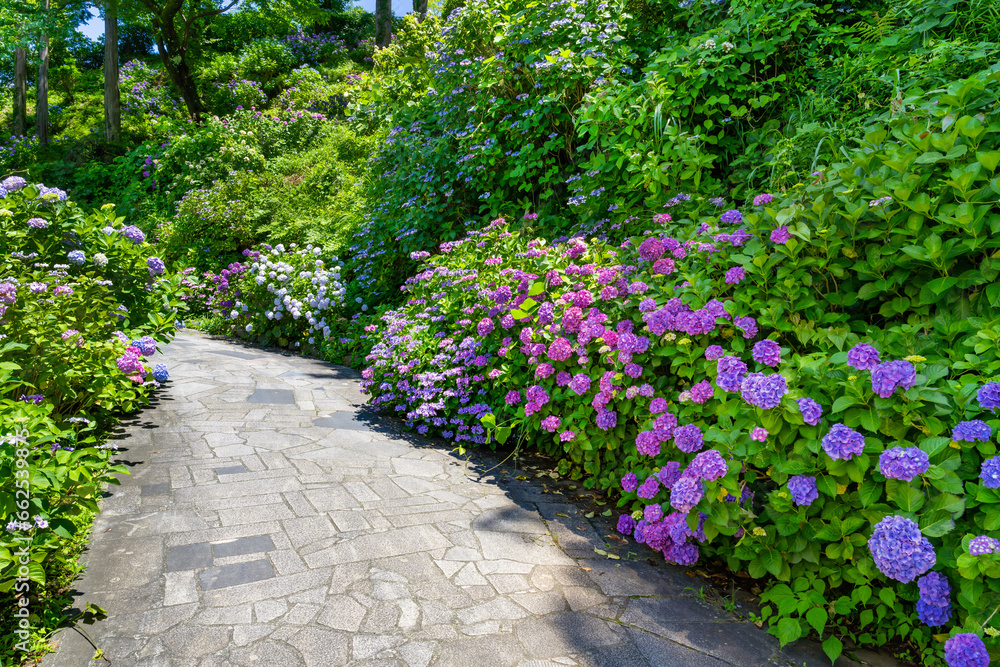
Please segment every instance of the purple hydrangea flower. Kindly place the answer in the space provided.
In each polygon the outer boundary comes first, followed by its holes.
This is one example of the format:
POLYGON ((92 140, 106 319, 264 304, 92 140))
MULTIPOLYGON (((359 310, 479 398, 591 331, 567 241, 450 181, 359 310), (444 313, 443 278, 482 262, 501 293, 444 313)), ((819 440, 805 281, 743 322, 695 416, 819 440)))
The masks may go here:
POLYGON ((34 217, 36 218, 30 218, 27 222, 28 226, 34 229, 44 229, 48 227, 50 223, 45 219, 34 217))
POLYGON ((545 430, 550 433, 554 433, 558 429, 561 424, 561 419, 553 415, 551 415, 540 421, 540 426, 545 430))
POLYGON ((928 626, 937 627, 944 625, 951 617, 952 613, 950 601, 950 595, 951 591, 949 583, 946 577, 940 573, 932 571, 921 577, 917 582, 920 593, 920 597, 917 606, 918 618, 928 626))
POLYGON ((728 473, 728 466, 720 453, 714 449, 710 449, 699 453, 695 456, 688 468, 686 474, 710 481, 714 481, 723 477, 728 473))
POLYGON ((661 450, 661 440, 656 431, 642 431, 637 434, 636 441, 637 450, 639 454, 647 456, 657 456, 661 450))
POLYGON ((720 222, 729 225, 735 225, 739 224, 744 220, 741 212, 737 210, 726 210, 720 217, 720 222))
POLYGON ((548 358, 557 361, 564 361, 570 358, 572 354, 572 345, 566 338, 560 337, 554 340, 550 345, 547 352, 548 358))
POLYGON ((881 452, 879 459, 879 470, 886 478, 908 481, 927 471, 929 467, 929 458, 926 452, 917 447, 896 447, 881 452))
POLYGON ((520 391, 512 390, 507 393, 505 397, 505 401, 507 405, 518 405, 521 401, 521 396, 520 391))
POLYGON ((670 490, 676 482, 681 476, 681 471, 680 462, 672 461, 667 463, 656 473, 656 477, 664 488, 670 490))
POLYGON ((645 507, 643 511, 643 517, 648 523, 659 522, 663 517, 663 511, 661 505, 657 504, 650 504, 645 507))
POLYGON ((621 485, 623 490, 630 493, 634 491, 638 488, 638 483, 636 475, 633 473, 628 473, 621 478, 621 485))
POLYGON ((755 344, 752 350, 752 355, 755 361, 773 367, 775 367, 781 363, 780 352, 780 346, 776 341, 769 339, 759 341, 755 344))
POLYGON ((945 659, 949 667, 989 667, 990 661, 989 654, 981 638, 975 634, 969 633, 959 633, 945 641, 944 651, 945 659))
POLYGON ((812 425, 816 425, 820 422, 823 412, 822 407, 814 400, 810 398, 804 398, 797 401, 799 409, 805 423, 812 425))
POLYGON ((808 506, 819 497, 816 480, 816 476, 798 475, 790 476, 787 482, 787 488, 791 495, 794 503, 798 506, 808 506))
POLYGON ((635 529, 636 521, 629 514, 624 514, 619 517, 617 525, 617 529, 620 534, 627 535, 631 535, 635 529))
POLYGON ((86 257, 84 252, 80 250, 72 250, 67 255, 67 260, 71 263, 78 266, 82 265, 86 262, 86 257))
POLYGON ((699 503, 704 495, 704 486, 702 480, 694 476, 682 475, 672 487, 670 497, 670 505, 679 512, 686 513, 699 503))
POLYGON ((641 259, 648 261, 654 261, 661 257, 665 250, 663 242, 658 237, 650 237, 643 241, 639 248, 638 254, 641 259))
POLYGON ((914 522, 899 515, 891 515, 884 518, 876 525, 870 538, 868 544, 877 567, 885 576, 903 583, 908 583, 929 570, 936 563, 936 555, 931 544, 920 532, 919 526, 914 522))
POLYGON ((637 493, 638 497, 645 499, 652 499, 659 491, 659 484, 655 476, 649 476, 638 488, 637 493))
POLYGON ((572 440, 576 437, 576 433, 573 431, 567 430, 562 432, 559 436, 560 442, 567 442, 572 440))
POLYGON ((1000 540, 985 535, 981 535, 970 539, 968 546, 969 554, 973 556, 988 555, 986 554, 1000 553, 1000 540))
POLYGON ((977 441, 989 441, 991 436, 991 428, 987 423, 981 420, 970 420, 961 422, 954 427, 952 437, 954 441, 976 442, 977 441))
POLYGON ((577 373, 572 379, 569 384, 569 388, 577 394, 582 395, 589 391, 591 384, 591 378, 584 373, 577 373))
POLYGON ((982 408, 993 410, 1000 409, 1000 382, 991 382, 984 385, 977 390, 977 400, 982 408))
POLYGON ((822 447, 830 457, 836 460, 848 460, 862 452, 865 445, 864 437, 859 433, 841 423, 837 423, 832 426, 830 430, 822 439, 822 447))
POLYGON ((783 397, 787 392, 787 385, 784 377, 777 373, 769 375, 758 373, 751 373, 745 377, 740 386, 741 395, 749 404, 766 409, 772 409, 779 406, 783 397))
POLYGON ((607 431, 615 427, 617 422, 617 412, 603 409, 598 411, 596 422, 597 426, 603 430, 607 431))
POLYGON ((982 463, 980 477, 983 486, 989 488, 1000 488, 1000 456, 996 456, 986 460, 982 463))
POLYGON ((699 427, 693 424, 688 424, 675 429, 673 434, 676 446, 682 451, 686 453, 692 453, 701 449, 703 445, 703 435, 699 427))
POLYGON ((722 347, 718 345, 711 345, 706 348, 705 353, 705 358, 709 361, 714 361, 720 358, 724 355, 724 351, 722 347))
POLYGON ((479 336, 486 336, 492 332, 495 328, 494 322, 489 318, 483 318, 477 325, 477 332, 479 336))
POLYGON ((147 259, 147 265, 150 275, 159 275, 165 272, 165 265, 162 259, 154 256, 147 259))
POLYGON ((690 392, 691 399, 694 403, 703 404, 712 397, 714 392, 709 381, 705 380, 695 384, 691 387, 690 392))
POLYGON ((735 392, 739 391, 745 374, 748 369, 746 364, 736 356, 726 356, 719 359, 717 365, 717 370, 718 376, 715 383, 726 392, 735 392))
POLYGON ((751 440, 759 442, 764 442, 770 433, 765 428, 757 426, 753 428, 750 435, 751 440))
POLYGON ((122 230, 123 237, 124 236, 135 244, 141 244, 145 239, 145 234, 137 227, 133 225, 129 225, 122 230))
POLYGON ((744 278, 746 273, 743 267, 738 266, 728 269, 724 279, 726 284, 737 284, 744 278))
POLYGON ((880 356, 878 351, 873 347, 866 343, 860 343, 849 350, 847 356, 847 364, 852 367, 858 370, 870 370, 880 363, 880 356))
POLYGON ((658 414, 662 413, 666 411, 668 407, 666 400, 660 397, 653 399, 650 403, 650 412, 653 414, 658 414))
POLYGON ((903 360, 898 360, 879 364, 871 371, 872 390, 882 398, 890 398, 897 388, 908 389, 914 386, 916 375, 916 371, 910 362, 903 360))
POLYGON ((765 205, 773 201, 773 196, 767 193, 763 193, 754 197, 753 202, 753 206, 760 206, 765 205))
POLYGON ((790 238, 790 234, 787 226, 779 226, 771 232, 770 237, 771 241, 778 244, 786 244, 790 238))

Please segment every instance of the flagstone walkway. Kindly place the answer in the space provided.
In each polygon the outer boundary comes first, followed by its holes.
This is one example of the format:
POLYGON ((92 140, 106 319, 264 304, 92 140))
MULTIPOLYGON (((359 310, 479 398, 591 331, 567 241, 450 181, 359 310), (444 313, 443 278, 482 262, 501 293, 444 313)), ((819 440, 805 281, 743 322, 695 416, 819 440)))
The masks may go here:
MULTIPOLYGON (((104 606, 110 618, 84 628, 115 667, 315 666, 486 667, 600 666, 687 667, 830 664, 813 646, 781 652, 772 636, 700 600, 679 568, 605 559, 593 551, 606 543, 579 510, 530 481, 498 485, 494 474, 364 416, 358 376, 353 371, 304 358, 249 348, 186 331, 163 351, 173 378, 153 405, 127 427, 117 441, 132 473, 104 499, 88 554, 89 567, 78 585, 80 600, 104 606)), ((56 640, 61 652, 45 657, 43 667, 93 665, 94 648, 75 630, 63 630, 56 640)))

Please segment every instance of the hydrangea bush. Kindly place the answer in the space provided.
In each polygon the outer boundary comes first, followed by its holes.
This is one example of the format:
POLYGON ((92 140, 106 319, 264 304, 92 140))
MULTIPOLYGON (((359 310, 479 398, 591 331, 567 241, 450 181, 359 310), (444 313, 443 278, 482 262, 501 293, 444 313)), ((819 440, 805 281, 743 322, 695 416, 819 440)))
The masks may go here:
MULTIPOLYGON (((409 301, 371 326, 374 345, 363 376, 374 405, 426 433, 459 443, 487 443, 516 427, 541 451, 566 458, 586 484, 621 494, 621 530, 675 562, 689 566, 705 554, 766 581, 764 617, 783 643, 816 631, 831 657, 841 653, 841 635, 867 645, 902 639, 933 661, 941 625, 975 627, 994 612, 993 556, 970 554, 971 539, 1000 528, 994 488, 1000 488, 1000 458, 995 459, 1000 403, 1000 319, 962 319, 931 302, 927 321, 886 317, 877 300, 858 305, 843 294, 874 282, 868 273, 838 266, 845 240, 822 220, 821 198, 810 207, 767 195, 756 206, 735 215, 687 217, 684 203, 639 224, 649 231, 619 245, 576 237, 558 246, 511 231, 503 219, 440 248, 441 254, 413 253, 426 267, 403 286, 409 301), (744 270, 738 281, 726 277, 734 267, 744 270)), ((908 288, 919 292, 934 274, 912 267, 908 288)), ((884 214, 866 205, 855 228, 884 214)))

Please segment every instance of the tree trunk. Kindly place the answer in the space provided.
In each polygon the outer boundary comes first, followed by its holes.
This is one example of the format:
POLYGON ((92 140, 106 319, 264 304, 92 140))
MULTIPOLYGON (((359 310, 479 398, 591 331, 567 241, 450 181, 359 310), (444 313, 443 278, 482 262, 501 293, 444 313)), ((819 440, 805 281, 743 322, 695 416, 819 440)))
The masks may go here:
POLYGON ((155 31, 157 44, 161 57, 161 61, 171 80, 179 90, 192 119, 200 123, 202 114, 207 110, 198 94, 196 81, 193 76, 186 59, 186 53, 172 20, 168 21, 162 21, 158 18, 154 18, 153 23, 155 31))
POLYGON ((387 47, 391 41, 392 17, 391 0, 376 0, 376 14, 375 12, 376 28, 375 41, 377 46, 381 48, 387 47))
POLYGON ((110 143, 118 142, 121 136, 120 97, 118 57, 117 12, 117 0, 105 0, 105 47, 104 70, 104 109, 106 141, 110 143))
POLYGON ((14 93, 14 126, 13 131, 16 136, 25 136, 27 126, 26 119, 26 107, 27 55, 24 47, 16 47, 15 52, 14 93))
POLYGON ((426 16, 428 9, 428 0, 413 0, 413 12, 418 15, 418 21, 422 23, 426 16))
MULTIPOLYGON (((49 36, 44 32, 40 41, 40 61, 36 85, 37 85, 36 106, 36 134, 42 144, 47 144, 49 139, 48 132, 48 80, 49 58, 49 36)), ((46 0, 44 7, 46 15, 50 8, 50 0, 46 0)))

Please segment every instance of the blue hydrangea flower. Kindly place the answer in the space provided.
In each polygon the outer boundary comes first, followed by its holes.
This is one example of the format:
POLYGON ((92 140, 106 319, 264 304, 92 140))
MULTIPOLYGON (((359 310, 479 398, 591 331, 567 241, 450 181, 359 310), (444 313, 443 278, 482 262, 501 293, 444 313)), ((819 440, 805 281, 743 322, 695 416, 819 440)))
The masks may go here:
POLYGON ((741 212, 737 210, 726 210, 720 217, 720 222, 729 225, 735 225, 739 224, 744 220, 741 212))
POLYGON ((766 375, 762 373, 752 373, 746 376, 740 386, 741 395, 749 404, 765 409, 772 409, 779 406, 783 397, 787 392, 787 385, 783 376, 779 374, 766 375))
POLYGON ((878 351, 872 346, 866 343, 860 343, 849 350, 847 356, 847 364, 852 367, 858 370, 869 370, 875 367, 880 361, 880 356, 878 351))
POLYGON ((920 593, 920 598, 917 604, 918 616, 922 622, 931 627, 940 627, 949 621, 952 615, 950 599, 951 588, 946 577, 939 572, 932 571, 921 577, 917 582, 920 593))
POLYGON ((985 409, 989 409, 993 410, 1000 409, 1000 382, 992 382, 984 385, 977 390, 977 399, 981 407, 985 409))
POLYGON ((78 266, 84 264, 86 260, 86 257, 84 252, 80 250, 72 250, 67 255, 67 260, 71 263, 78 266))
POLYGON ((988 555, 986 554, 1000 553, 1000 541, 987 535, 980 535, 970 540, 968 546, 969 554, 973 556, 988 555))
POLYGON ((879 364, 871 371, 872 390, 882 398, 890 398, 897 388, 905 390, 914 386, 916 375, 916 371, 910 362, 903 360, 898 360, 879 364))
POLYGON ((676 482, 681 476, 680 463, 675 461, 668 462, 655 474, 661 485, 666 489, 670 490, 676 482))
POLYGON ((919 527, 915 522, 898 515, 890 515, 881 520, 875 527, 868 544, 877 568, 887 577, 904 583, 908 583, 929 570, 936 563, 936 555, 931 544, 921 533, 919 527))
POLYGON ((794 503, 798 506, 808 506, 819 497, 816 480, 816 477, 804 475, 794 475, 789 478, 787 482, 787 487, 792 497, 794 503))
POLYGON ((989 654, 981 638, 971 633, 959 633, 949 639, 945 642, 944 651, 945 659, 949 667, 989 667, 990 659, 989 654))
POLYGON ((981 467, 980 478, 984 487, 995 489, 1000 487, 1000 456, 995 456, 983 462, 981 467))
POLYGON ((811 425, 816 425, 820 422, 823 412, 822 406, 817 402, 810 398, 798 399, 797 403, 804 422, 811 425))
POLYGON ((165 265, 162 259, 154 256, 147 259, 147 265, 150 275, 159 275, 165 272, 165 265))
POLYGON ((953 430, 952 439, 957 442, 962 441, 968 442, 985 441, 989 441, 991 434, 990 426, 981 420, 971 420, 961 422, 955 426, 953 430))
POLYGON ((833 425, 828 433, 822 438, 822 447, 829 456, 836 460, 848 460, 862 452, 865 445, 864 437, 859 433, 841 423, 833 425))
POLYGON ((756 343, 752 349, 752 355, 755 361, 775 368, 781 362, 780 353, 780 346, 776 341, 769 339, 765 339, 756 343))
POLYGON ((122 230, 123 235, 135 244, 141 244, 145 239, 145 234, 137 227, 133 225, 129 225, 122 230))
POLYGON ((152 373, 155 380, 159 382, 165 382, 169 377, 169 373, 167 368, 165 364, 160 363, 155 365, 152 373))
POLYGON ((886 478, 908 481, 927 471, 929 464, 929 458, 926 452, 917 447, 895 447, 881 452, 879 460, 880 471, 886 478))

